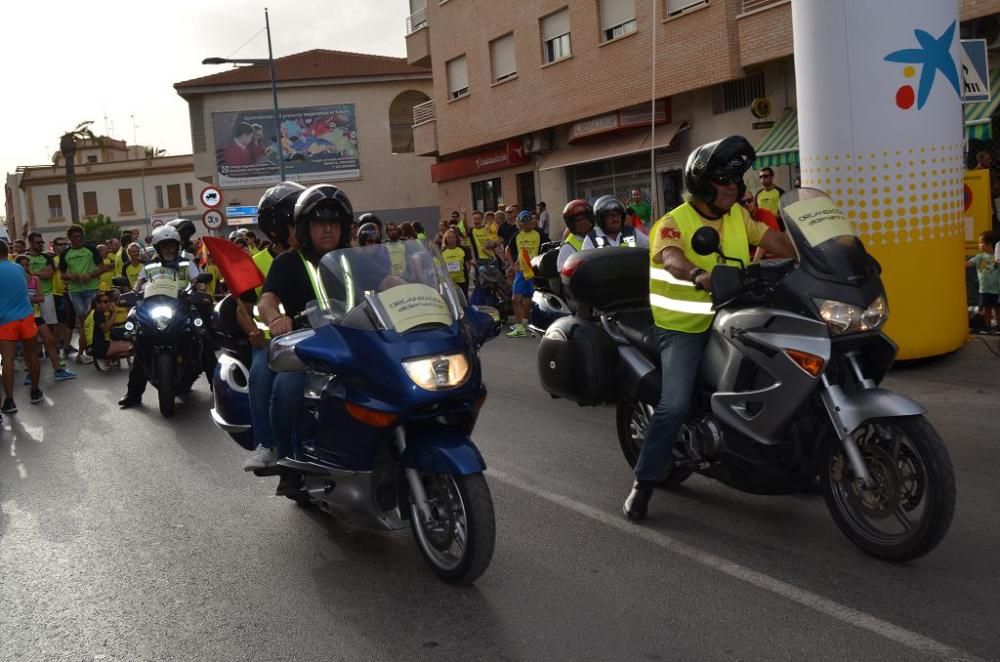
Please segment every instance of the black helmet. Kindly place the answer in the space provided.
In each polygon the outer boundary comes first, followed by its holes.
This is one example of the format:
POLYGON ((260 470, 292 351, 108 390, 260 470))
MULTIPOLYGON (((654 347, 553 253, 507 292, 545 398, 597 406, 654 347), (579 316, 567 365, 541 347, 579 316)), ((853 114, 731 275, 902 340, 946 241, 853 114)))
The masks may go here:
POLYGON ((190 239, 196 232, 196 228, 193 222, 188 219, 176 219, 167 223, 167 225, 174 228, 180 237, 181 246, 183 250, 188 250, 191 245, 190 239))
POLYGON ((381 229, 373 222, 362 223, 358 230, 358 242, 359 246, 363 246, 382 243, 381 238, 381 229))
POLYGON ((567 203, 563 210, 563 219, 570 232, 578 234, 576 226, 576 218, 582 215, 586 217, 593 226, 594 222, 594 214, 591 205, 584 200, 580 199, 574 199, 567 203))
POLYGON ((751 166, 756 157, 755 149, 743 136, 734 135, 698 147, 689 155, 684 172, 684 186, 691 195, 705 202, 717 212, 725 211, 714 208, 716 190, 710 183, 710 179, 723 177, 735 180, 739 186, 738 199, 747 191, 742 176, 751 166))
POLYGON ((380 229, 384 227, 382 222, 379 217, 374 214, 369 212, 370 213, 365 213, 359 216, 357 220, 359 226, 363 225, 367 223, 373 223, 380 229))
POLYGON ((267 238, 274 242, 287 246, 289 236, 294 224, 294 213, 296 201, 301 193, 305 190, 304 186, 296 182, 286 181, 266 190, 258 203, 258 225, 267 238))
POLYGON ((618 212, 621 216, 623 224, 625 220, 625 207, 614 195, 603 195, 594 203, 593 210, 598 225, 602 230, 606 231, 605 220, 608 214, 618 212))
POLYGON ((294 219, 296 236, 300 247, 307 251, 311 249, 311 240, 309 226, 312 221, 317 220, 339 222, 341 226, 341 234, 339 248, 345 248, 350 245, 353 210, 351 203, 345 192, 335 186, 328 184, 318 184, 304 190, 297 199, 294 210, 294 219))

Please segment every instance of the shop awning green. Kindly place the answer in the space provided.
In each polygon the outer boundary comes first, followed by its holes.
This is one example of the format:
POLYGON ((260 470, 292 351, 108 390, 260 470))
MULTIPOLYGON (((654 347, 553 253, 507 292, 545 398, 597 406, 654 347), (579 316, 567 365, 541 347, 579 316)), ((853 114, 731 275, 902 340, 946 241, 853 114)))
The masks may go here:
POLYGON ((964 105, 964 121, 968 139, 988 140, 992 138, 992 118, 1000 104, 1000 69, 995 69, 990 72, 991 99, 987 102, 970 103, 964 105))
POLYGON ((796 109, 787 109, 783 115, 756 149, 757 157, 754 165, 756 169, 786 165, 799 164, 798 146, 799 148, 797 114, 796 109))

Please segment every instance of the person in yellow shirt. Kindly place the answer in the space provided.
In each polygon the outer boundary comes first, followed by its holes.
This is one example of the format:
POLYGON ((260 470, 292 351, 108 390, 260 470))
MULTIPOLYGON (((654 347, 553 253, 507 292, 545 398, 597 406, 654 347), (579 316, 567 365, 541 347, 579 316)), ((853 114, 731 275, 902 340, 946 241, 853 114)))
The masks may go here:
POLYGON ((114 257, 111 253, 108 245, 104 244, 99 244, 97 248, 105 268, 99 277, 98 292, 109 292, 113 287, 113 279, 117 274, 114 268, 115 261, 114 257))
POLYGON ((466 249, 459 245, 459 234, 454 227, 445 232, 441 253, 444 259, 445 265, 451 279, 468 298, 468 267, 470 262, 469 255, 466 249))
POLYGON ((479 260, 487 260, 492 259, 491 253, 486 246, 487 242, 491 241, 495 241, 499 238, 495 226, 486 225, 484 221, 484 214, 477 210, 472 212, 471 219, 472 226, 468 230, 469 243, 471 246, 474 259, 479 260))
POLYGON ((774 172, 772 168, 768 167, 760 168, 758 175, 762 188, 757 193, 755 197, 757 205, 762 208, 766 209, 780 219, 780 209, 779 200, 784 190, 774 185, 774 172))
POLYGON ((526 322, 530 313, 532 296, 534 292, 533 277, 529 259, 538 255, 541 244, 541 235, 534 227, 534 221, 530 212, 525 210, 519 214, 517 218, 519 229, 513 236, 508 244, 507 249, 513 272, 512 301, 515 320, 515 324, 508 337, 527 337, 526 322))
POLYGON ((142 250, 138 243, 131 243, 125 251, 126 256, 126 260, 117 274, 126 278, 129 282, 129 289, 134 290, 140 273, 144 265, 141 260, 142 250))
POLYGON ((749 244, 755 244, 781 257, 795 257, 795 250, 788 235, 769 231, 767 226, 752 219, 739 203, 745 190, 743 178, 756 156, 753 148, 743 136, 731 136, 696 148, 688 158, 684 172, 684 184, 691 198, 656 222, 651 231, 649 298, 660 356, 662 380, 660 398, 645 433, 644 442, 634 469, 635 481, 623 505, 623 514, 635 522, 645 518, 655 485, 668 474, 674 444, 688 415, 703 353, 714 317, 711 298, 712 271, 720 258, 716 255, 701 256, 692 249, 691 238, 702 226, 713 227, 719 234, 723 254, 750 263, 749 244))

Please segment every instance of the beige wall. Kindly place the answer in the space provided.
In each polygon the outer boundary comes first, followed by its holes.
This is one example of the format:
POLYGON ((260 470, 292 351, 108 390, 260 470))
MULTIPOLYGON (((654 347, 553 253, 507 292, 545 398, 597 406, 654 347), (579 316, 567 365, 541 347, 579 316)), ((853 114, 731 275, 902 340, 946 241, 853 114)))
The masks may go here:
MULTIPOLYGON (((437 206, 437 190, 430 180, 430 167, 435 160, 410 153, 392 154, 389 126, 389 109, 393 98, 407 90, 416 90, 429 96, 432 91, 431 80, 419 79, 332 85, 313 85, 279 88, 279 104, 287 108, 348 103, 355 104, 360 160, 361 179, 333 181, 347 192, 356 211, 417 209, 437 206)), ((210 181, 216 172, 214 155, 216 148, 212 131, 212 113, 270 108, 272 104, 270 89, 231 91, 216 90, 204 94, 203 114, 206 133, 207 151, 195 154, 195 174, 210 181)), ((248 205, 256 204, 267 186, 233 187, 223 188, 224 204, 231 204, 235 201, 248 205)))

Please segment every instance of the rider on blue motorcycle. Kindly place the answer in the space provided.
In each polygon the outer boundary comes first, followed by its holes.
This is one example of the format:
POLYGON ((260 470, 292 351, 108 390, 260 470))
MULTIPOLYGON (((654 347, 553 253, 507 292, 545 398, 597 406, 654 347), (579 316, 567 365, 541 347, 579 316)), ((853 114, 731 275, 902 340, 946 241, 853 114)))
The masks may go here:
MULTIPOLYGON (((298 318, 310 301, 321 298, 316 292, 314 271, 321 258, 329 251, 350 247, 353 209, 347 194, 333 185, 322 184, 309 187, 298 196, 294 209, 295 233, 299 248, 279 255, 274 261, 263 286, 259 306, 260 314, 273 338, 283 335, 304 324, 298 318)), ((272 377, 270 421, 278 458, 295 456, 292 446, 294 421, 303 396, 305 374, 292 372, 275 374, 268 369, 272 377)), ((279 467, 280 478, 276 493, 280 496, 294 495, 299 491, 300 474, 279 467)))
POLYGON ((584 250, 595 248, 614 247, 640 247, 649 248, 649 238, 643 232, 636 232, 632 226, 624 226, 626 215, 626 209, 619 200, 611 194, 600 197, 594 204, 594 212, 597 224, 593 234, 586 238, 583 245, 584 250))
MULTIPOLYGON (((135 290, 141 292, 147 282, 164 278, 177 280, 184 286, 194 282, 200 271, 195 262, 181 258, 181 237, 175 228, 170 226, 156 228, 152 235, 152 243, 159 259, 146 264, 140 271, 136 283, 135 290)), ((119 406, 124 409, 140 404, 147 382, 147 378, 141 361, 134 361, 129 376, 126 394, 118 402, 119 406)), ((203 359, 203 365, 210 376, 215 364, 215 354, 207 350, 203 359)))
MULTIPOLYGON (((240 299, 237 310, 237 322, 246 333, 252 347, 252 363, 249 375, 249 388, 251 399, 251 421, 257 446, 244 463, 244 471, 252 471, 266 468, 276 464, 274 453, 275 446, 270 417, 271 399, 275 375, 267 366, 270 332, 258 328, 257 321, 263 321, 259 313, 254 319, 253 308, 257 302, 258 292, 249 289, 240 299)), ((294 216, 295 204, 305 187, 295 182, 283 182, 265 191, 258 204, 258 226, 272 243, 268 248, 253 257, 254 262, 266 279, 277 257, 295 248, 297 244, 294 233, 294 216)))

